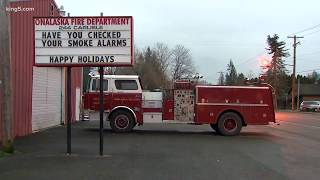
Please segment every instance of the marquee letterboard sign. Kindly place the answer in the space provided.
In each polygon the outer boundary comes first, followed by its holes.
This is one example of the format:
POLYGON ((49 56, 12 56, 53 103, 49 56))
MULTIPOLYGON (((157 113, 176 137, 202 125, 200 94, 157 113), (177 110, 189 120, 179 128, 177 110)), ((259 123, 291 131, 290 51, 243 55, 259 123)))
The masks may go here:
POLYGON ((100 17, 34 17, 34 42, 35 50, 34 54, 35 58, 35 66, 117 66, 129 66, 133 65, 133 19, 131 16, 115 17, 100 17))

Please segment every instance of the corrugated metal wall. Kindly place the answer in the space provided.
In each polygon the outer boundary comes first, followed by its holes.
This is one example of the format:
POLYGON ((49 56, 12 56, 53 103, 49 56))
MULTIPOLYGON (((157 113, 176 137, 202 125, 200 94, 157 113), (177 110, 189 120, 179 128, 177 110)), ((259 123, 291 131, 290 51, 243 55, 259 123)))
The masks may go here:
MULTIPOLYGON (((34 8, 35 11, 11 13, 11 64, 13 92, 12 94, 13 100, 13 136, 24 136, 30 134, 32 131, 31 121, 32 115, 32 79, 33 75, 32 68, 34 59, 33 54, 34 50, 33 41, 33 16, 59 16, 59 13, 55 3, 53 0, 32 0, 30 1, 12 2, 10 7, 27 7, 34 8), (51 10, 53 7, 53 13, 51 10)), ((76 86, 81 88, 82 74, 82 68, 73 68, 72 73, 73 76, 72 81, 72 98, 75 99, 76 86)), ((75 119, 75 100, 72 100, 73 107, 72 109, 73 119, 75 119)))
POLYGON ((34 57, 33 56, 34 47, 33 44, 33 16, 51 16, 51 9, 53 5, 53 15, 58 16, 59 14, 54 2, 50 0, 31 0, 33 1, 12 2, 10 7, 27 7, 34 8, 34 11, 28 12, 23 12, 11 13, 11 65, 12 69, 13 101, 13 130, 14 136, 23 136, 31 133, 31 129, 32 95, 32 69, 34 57))
MULTIPOLYGON (((1 140, 3 135, 2 128, 2 98, 0 95, 0 142, 1 140)), ((1 93, 2 89, 0 89, 0 94, 2 94, 2 91, 1 93)))

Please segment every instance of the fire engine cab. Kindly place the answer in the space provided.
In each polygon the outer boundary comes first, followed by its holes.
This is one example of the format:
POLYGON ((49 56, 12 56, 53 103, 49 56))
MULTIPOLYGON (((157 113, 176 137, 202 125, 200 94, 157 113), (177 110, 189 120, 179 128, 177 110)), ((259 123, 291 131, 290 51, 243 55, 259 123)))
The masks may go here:
MULTIPOLYGON (((198 85, 190 80, 179 80, 175 81, 173 90, 158 92, 143 91, 138 76, 132 75, 104 75, 104 107, 107 118, 113 131, 118 132, 129 132, 137 125, 142 125, 145 123, 162 123, 171 122, 195 124, 199 125, 204 124, 209 124, 217 133, 227 136, 238 135, 243 127, 249 125, 266 125, 270 122, 275 122, 275 117, 273 103, 273 91, 271 86, 226 86, 198 85)), ((83 95, 84 109, 90 112, 99 110, 99 76, 92 76, 90 80, 88 91, 83 95)))

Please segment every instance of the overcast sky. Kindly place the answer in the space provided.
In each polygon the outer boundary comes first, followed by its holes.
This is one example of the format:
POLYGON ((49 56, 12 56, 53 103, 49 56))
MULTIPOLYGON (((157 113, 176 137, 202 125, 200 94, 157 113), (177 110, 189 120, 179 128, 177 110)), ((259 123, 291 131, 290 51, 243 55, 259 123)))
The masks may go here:
MULTIPOLYGON (((146 0, 92 0, 88 1, 70 0, 56 0, 58 6, 63 5, 66 11, 73 16, 91 16, 100 15, 101 11, 106 16, 116 16, 131 15, 134 19, 134 32, 135 44, 139 48, 143 48, 147 46, 152 46, 157 42, 161 42, 165 43, 172 48, 177 44, 183 45, 191 50, 192 54, 193 60, 199 73, 204 75, 208 82, 217 83, 218 71, 226 71, 226 65, 231 58, 236 65, 237 71, 242 72, 246 75, 252 71, 256 76, 261 72, 259 58, 266 56, 266 37, 275 33, 279 34, 281 40, 285 41, 292 55, 292 39, 287 39, 287 36, 303 30, 320 24, 320 0, 243 0, 239 1, 235 0, 160 0, 156 1, 146 0)), ((305 35, 305 38, 300 40, 301 44, 297 49, 297 72, 315 69, 320 69, 320 62, 318 57, 320 54, 320 25, 313 29, 296 35, 305 35)), ((286 63, 292 64, 292 56, 286 59, 286 63)), ((291 71, 292 67, 288 65, 287 69, 291 71)), ((302 73, 304 74, 313 72, 311 71, 302 73)))

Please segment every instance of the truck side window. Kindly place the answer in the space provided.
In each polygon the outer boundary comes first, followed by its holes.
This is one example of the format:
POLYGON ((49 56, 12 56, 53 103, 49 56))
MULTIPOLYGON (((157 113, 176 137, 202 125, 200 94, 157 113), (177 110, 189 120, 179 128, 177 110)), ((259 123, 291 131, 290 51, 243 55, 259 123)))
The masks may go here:
POLYGON ((118 90, 138 90, 138 86, 136 80, 115 80, 115 85, 118 90))
MULTIPOLYGON (((100 89, 100 80, 98 79, 93 79, 92 82, 92 91, 99 91, 100 89)), ((108 80, 104 80, 103 85, 104 85, 103 89, 105 90, 103 91, 108 91, 108 80)))

